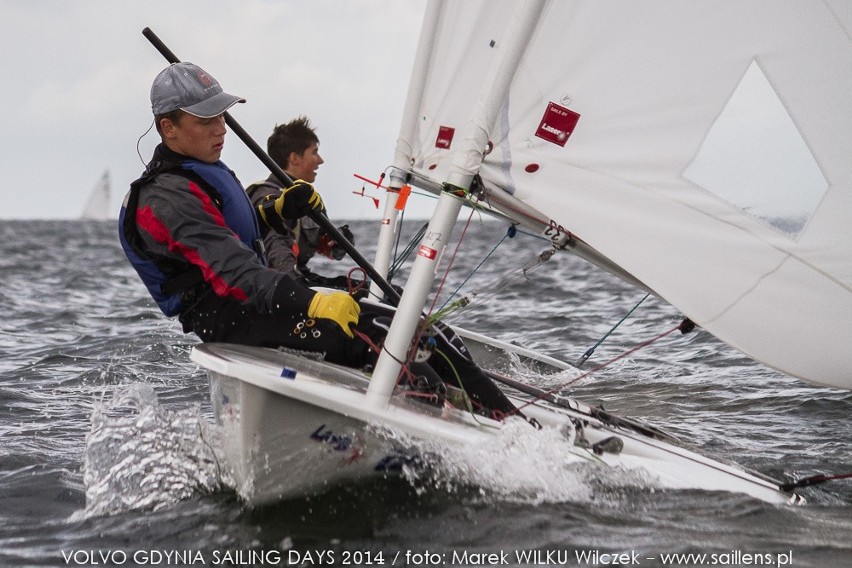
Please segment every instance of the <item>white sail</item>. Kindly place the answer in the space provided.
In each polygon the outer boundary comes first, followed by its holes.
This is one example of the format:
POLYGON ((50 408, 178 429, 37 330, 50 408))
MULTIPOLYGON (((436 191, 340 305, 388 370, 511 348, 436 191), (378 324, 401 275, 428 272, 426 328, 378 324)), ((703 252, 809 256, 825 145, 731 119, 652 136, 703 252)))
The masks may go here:
POLYGON ((80 219, 105 220, 114 217, 110 209, 110 179, 109 172, 106 170, 101 178, 89 194, 80 219))
MULTIPOLYGON (((489 133, 493 148, 480 166, 472 160, 486 187, 505 191, 588 243, 717 337, 771 366, 814 383, 852 389, 852 240, 845 236, 852 209, 852 3, 755 0, 732 3, 709 1, 561 1, 542 3, 543 15, 494 125, 477 125, 489 133)), ((463 131, 514 4, 510 2, 448 3, 440 37, 435 38, 430 80, 419 111, 419 131, 408 141, 414 173, 440 180, 448 178, 454 142, 446 135, 463 131)))

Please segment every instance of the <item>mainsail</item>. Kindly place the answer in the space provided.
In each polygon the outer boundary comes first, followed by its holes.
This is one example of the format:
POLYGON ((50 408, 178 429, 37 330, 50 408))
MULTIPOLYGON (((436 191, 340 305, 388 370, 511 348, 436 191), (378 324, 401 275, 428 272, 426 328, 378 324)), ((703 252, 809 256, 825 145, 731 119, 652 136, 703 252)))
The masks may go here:
POLYGON ((88 197, 82 213, 80 219, 105 220, 115 217, 110 210, 110 179, 109 172, 106 170, 101 178, 92 190, 88 197))
POLYGON ((474 104, 517 2, 434 2, 441 21, 428 45, 432 48, 414 129, 402 133, 396 159, 418 177, 439 181, 448 179, 459 139, 487 134, 486 156, 471 156, 464 167, 479 175, 495 202, 517 199, 550 223, 570 232, 719 338, 772 367, 814 383, 852 389, 852 240, 845 236, 852 206, 852 4, 839 1, 808 2, 764 0, 724 3, 712 1, 598 2, 564 0, 532 3, 541 12, 536 29, 493 124, 468 124, 474 104))

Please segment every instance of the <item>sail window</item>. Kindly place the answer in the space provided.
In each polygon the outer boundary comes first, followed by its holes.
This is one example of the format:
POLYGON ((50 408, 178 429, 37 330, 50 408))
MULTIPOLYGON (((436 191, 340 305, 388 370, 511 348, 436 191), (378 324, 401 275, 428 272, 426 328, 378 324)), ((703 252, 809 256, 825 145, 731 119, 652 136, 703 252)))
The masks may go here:
POLYGON ((756 61, 753 61, 710 131, 694 160, 684 171, 684 177, 747 213, 764 221, 792 237, 798 236, 817 207, 829 186, 805 141, 774 89, 756 61))

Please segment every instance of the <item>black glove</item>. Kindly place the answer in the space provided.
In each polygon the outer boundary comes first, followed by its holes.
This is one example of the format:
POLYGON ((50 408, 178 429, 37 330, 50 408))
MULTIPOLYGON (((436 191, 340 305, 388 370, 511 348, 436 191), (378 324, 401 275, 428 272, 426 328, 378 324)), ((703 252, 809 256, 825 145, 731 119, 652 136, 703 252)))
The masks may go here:
POLYGON ((325 211, 324 205, 320 196, 314 189, 312 185, 301 180, 296 180, 293 185, 283 190, 278 197, 268 196, 258 207, 259 215, 269 227, 279 231, 280 219, 298 219, 308 214, 314 210, 325 211))
MULTIPOLYGON (((322 233, 316 248, 316 252, 334 260, 342 260, 346 255, 347 251, 341 244, 326 233, 322 233)), ((354 245, 354 236, 347 224, 337 228, 341 233, 350 243, 354 245)))
MULTIPOLYGON (((348 290, 350 282, 347 276, 326 277, 312 272, 311 271, 302 269, 300 273, 306 283, 310 286, 318 286, 348 290)), ((352 284, 357 287, 361 282, 358 280, 353 280, 352 284)))
POLYGON ((348 225, 344 225, 337 228, 342 234, 351 244, 355 245, 354 236, 350 229, 348 225))
MULTIPOLYGON (((331 250, 333 260, 342 260, 346 255, 346 250, 338 243, 336 241, 331 250)), ((355 244, 353 234, 347 225, 339 226, 338 228, 347 241, 353 245, 355 244)))

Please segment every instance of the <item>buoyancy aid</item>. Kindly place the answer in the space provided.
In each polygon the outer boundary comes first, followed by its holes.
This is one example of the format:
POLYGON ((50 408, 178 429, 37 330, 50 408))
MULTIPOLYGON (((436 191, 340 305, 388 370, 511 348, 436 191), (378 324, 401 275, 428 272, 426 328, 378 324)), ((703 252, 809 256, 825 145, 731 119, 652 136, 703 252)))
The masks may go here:
POLYGON ((181 172, 181 176, 194 182, 210 196, 211 201, 221 212, 228 227, 265 263, 257 219, 248 197, 232 171, 220 161, 211 164, 178 155, 160 144, 142 176, 133 182, 122 206, 119 217, 119 238, 126 256, 137 272, 151 295, 166 316, 175 316, 184 310, 184 293, 204 282, 201 271, 191 264, 151 253, 145 246, 136 223, 140 189, 159 175, 168 172, 181 172))

